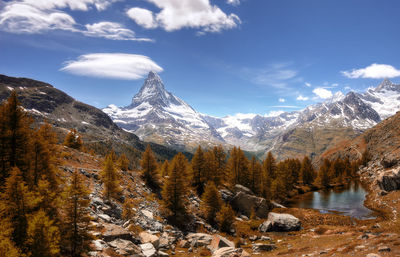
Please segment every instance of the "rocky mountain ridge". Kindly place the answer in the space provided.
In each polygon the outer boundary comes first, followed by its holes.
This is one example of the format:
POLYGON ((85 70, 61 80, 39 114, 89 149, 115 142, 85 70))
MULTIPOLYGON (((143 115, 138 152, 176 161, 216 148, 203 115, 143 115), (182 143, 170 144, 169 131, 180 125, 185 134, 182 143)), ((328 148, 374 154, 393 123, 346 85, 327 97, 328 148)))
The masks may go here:
POLYGON ((327 101, 310 106, 300 111, 285 112, 275 116, 264 116, 252 114, 241 114, 219 118, 199 113, 185 102, 166 90, 161 78, 155 72, 150 72, 148 77, 139 92, 134 96, 131 104, 125 107, 109 106, 103 110, 121 127, 136 134, 143 140, 155 142, 173 147, 180 150, 185 149, 191 151, 199 144, 206 145, 222 144, 228 147, 236 145, 247 151, 258 152, 261 156, 270 150, 281 159, 288 157, 316 156, 343 139, 351 139, 393 114, 400 109, 400 85, 396 85, 386 79, 375 88, 370 88, 364 93, 350 92, 344 96, 340 91, 327 101))

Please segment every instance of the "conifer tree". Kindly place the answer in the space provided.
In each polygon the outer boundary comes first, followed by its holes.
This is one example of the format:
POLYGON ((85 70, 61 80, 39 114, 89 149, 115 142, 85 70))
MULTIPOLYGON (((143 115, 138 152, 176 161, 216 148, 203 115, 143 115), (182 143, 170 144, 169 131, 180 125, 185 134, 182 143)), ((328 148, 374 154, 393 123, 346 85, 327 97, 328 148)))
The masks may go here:
POLYGON ((272 199, 274 199, 280 201, 284 200, 288 191, 290 190, 290 186, 287 179, 286 179, 285 175, 287 168, 287 162, 280 162, 277 166, 277 168, 275 176, 276 176, 271 185, 271 195, 272 199))
POLYGON ((222 146, 220 145, 219 145, 214 147, 212 152, 213 152, 215 164, 214 179, 214 181, 217 187, 223 183, 227 181, 226 172, 226 155, 224 150, 222 146))
POLYGON ((23 257, 26 255, 22 254, 21 250, 16 247, 14 242, 11 240, 11 236, 12 230, 11 225, 8 219, 2 219, 0 222, 0 228, 1 226, 0 235, 0 257, 23 257))
POLYGON ((183 222, 186 216, 186 211, 185 207, 186 203, 186 184, 185 180, 187 175, 187 161, 185 157, 182 153, 178 153, 173 159, 171 165, 169 176, 166 180, 162 192, 162 202, 163 210, 165 214, 171 222, 178 225, 181 222, 183 222))
POLYGON ((261 195, 262 193, 262 167, 260 163, 256 160, 255 156, 252 156, 252 158, 250 162, 250 169, 249 167, 251 178, 251 184, 250 189, 257 195, 261 195))
POLYGON ((130 163, 128 159, 124 153, 122 153, 118 160, 118 165, 121 170, 126 171, 129 169, 129 165, 130 163))
POLYGON ((89 196, 90 192, 85 182, 85 178, 75 170, 70 179, 69 183, 64 192, 64 210, 65 216, 63 220, 63 237, 65 245, 73 257, 81 255, 88 247, 89 241, 91 237, 89 233, 91 228, 89 227, 90 217, 88 208, 90 203, 89 196))
POLYGON ((303 159, 301 166, 301 170, 300 172, 303 183, 308 185, 312 184, 315 178, 315 172, 310 159, 306 156, 303 159))
POLYGON ((33 209, 37 205, 40 200, 29 190, 23 178, 20 170, 16 166, 11 170, 10 175, 7 179, 5 184, 4 191, 1 196, 0 213, 1 219, 9 219, 11 226, 13 230, 11 234, 12 238, 15 243, 17 247, 21 248, 25 246, 24 245, 27 235, 27 229, 28 221, 27 216, 33 209))
POLYGON ((147 145, 146 150, 143 152, 141 160, 142 176, 145 181, 147 185, 154 189, 158 190, 159 188, 158 167, 157 162, 151 149, 150 145, 147 145))
POLYGON ((232 187, 236 184, 240 184, 244 186, 249 187, 250 185, 250 176, 248 166, 248 160, 245 156, 243 151, 239 148, 234 147, 230 153, 230 156, 228 160, 227 167, 227 168, 231 174, 230 173, 231 178, 230 181, 232 187))
POLYGON ((218 213, 221 208, 222 202, 219 192, 216 187, 213 181, 209 181, 206 186, 204 192, 202 196, 202 204, 201 208, 205 216, 207 221, 212 224, 215 222, 215 218, 217 213, 218 213))
POLYGON ((28 181, 29 160, 30 136, 30 126, 32 121, 22 109, 18 100, 16 92, 12 91, 11 95, 1 108, 0 115, 0 120, 2 124, 0 126, 1 131, 0 140, 0 182, 4 182, 4 179, 8 177, 10 169, 15 166, 19 168, 25 181, 28 181))
POLYGON ((67 135, 64 142, 64 145, 75 149, 80 150, 83 144, 82 140, 80 136, 76 130, 77 129, 71 129, 69 133, 67 135))
POLYGON ((119 183, 119 179, 120 177, 116 169, 115 169, 113 160, 111 154, 108 154, 106 157, 103 170, 102 169, 101 175, 102 181, 104 185, 104 194, 106 197, 108 199, 117 197, 121 190, 119 183))
POLYGON ((321 185, 326 187, 329 186, 330 182, 330 178, 329 174, 331 166, 331 164, 329 160, 327 159, 325 159, 322 166, 320 168, 318 176, 319 176, 319 180, 321 184, 321 185))
POLYGON ((133 218, 134 215, 133 210, 134 205, 132 200, 128 198, 127 197, 123 205, 123 211, 122 216, 124 220, 128 220, 133 218))
POLYGON ((372 157, 367 147, 364 152, 363 151, 362 156, 360 162, 361 165, 366 166, 371 159, 372 157))
POLYGON ((168 161, 169 160, 165 160, 161 167, 161 171, 160 172, 162 177, 168 176, 169 172, 170 165, 168 161))
POLYGON ((34 257, 53 257, 58 256, 60 249, 60 244, 59 246, 60 239, 60 235, 58 227, 54 225, 54 222, 48 218, 43 210, 39 210, 39 211, 35 213, 30 215, 29 220, 27 232, 27 244, 28 248, 29 256, 34 257))
POLYGON ((263 163, 263 171, 266 177, 268 176, 271 180, 275 179, 276 167, 276 161, 271 152, 268 152, 267 156, 263 163))
POLYGON ((199 196, 201 196, 204 191, 204 184, 206 180, 206 170, 204 154, 200 145, 198 147, 192 159, 191 164, 192 170, 191 168, 192 173, 191 175, 192 181, 192 185, 196 190, 199 196))
POLYGON ((217 218, 219 229, 224 232, 229 233, 230 233, 233 226, 234 221, 235 217, 235 214, 233 210, 230 205, 226 204, 225 204, 217 214, 217 218))

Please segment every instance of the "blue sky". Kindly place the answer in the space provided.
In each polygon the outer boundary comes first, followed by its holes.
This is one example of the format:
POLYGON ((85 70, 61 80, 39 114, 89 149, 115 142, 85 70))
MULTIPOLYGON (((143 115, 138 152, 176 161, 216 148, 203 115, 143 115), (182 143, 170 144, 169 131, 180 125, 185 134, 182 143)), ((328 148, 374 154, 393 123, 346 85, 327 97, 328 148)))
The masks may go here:
POLYGON ((102 108, 113 103, 119 106, 127 105, 143 83, 143 79, 149 70, 155 70, 159 72, 168 90, 187 102, 200 112, 220 117, 240 113, 268 114, 272 112, 296 110, 320 101, 339 91, 345 93, 351 90, 359 91, 378 84, 385 76, 396 82, 400 82, 400 23, 398 16, 400 1, 395 0, 182 0, 16 0, 0 2, 0 73, 11 76, 28 77, 48 82, 79 100, 102 108))

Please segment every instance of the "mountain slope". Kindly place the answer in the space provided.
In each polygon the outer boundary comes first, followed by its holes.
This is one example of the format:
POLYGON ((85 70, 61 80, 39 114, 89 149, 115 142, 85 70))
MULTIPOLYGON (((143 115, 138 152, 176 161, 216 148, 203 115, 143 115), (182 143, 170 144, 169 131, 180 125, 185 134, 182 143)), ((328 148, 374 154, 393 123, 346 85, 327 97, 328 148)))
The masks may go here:
POLYGON ((199 113, 182 100, 166 91, 163 83, 157 74, 151 72, 139 92, 133 98, 132 102, 129 106, 120 108, 112 104, 103 110, 121 127, 135 133, 143 140, 155 142, 176 148, 192 150, 198 144, 206 145, 221 144, 228 146, 236 145, 247 151, 256 152, 263 156, 266 152, 271 151, 281 159, 289 157, 317 156, 343 139, 353 139, 362 132, 378 123, 393 114, 400 109, 400 87, 385 79, 377 88, 370 88, 364 93, 349 92, 346 96, 339 92, 325 102, 310 106, 300 111, 284 112, 274 116, 264 116, 252 114, 240 114, 219 118, 199 113))
POLYGON ((134 133, 144 140, 158 143, 170 146, 180 150, 192 150, 199 144, 211 144, 224 143, 224 140, 213 127, 208 124, 206 120, 187 103, 165 90, 164 84, 159 76, 155 72, 150 72, 141 89, 132 99, 132 103, 128 106, 120 108, 114 105, 110 105, 102 111, 106 112, 114 121, 114 122, 124 129, 134 133))
MULTIPOLYGON (((24 108, 39 122, 46 121, 52 124, 59 133, 61 137, 66 134, 69 129, 74 128, 78 130, 82 135, 87 146, 91 146, 100 151, 108 151, 113 147, 117 152, 125 151, 129 154, 139 156, 141 151, 144 151, 146 145, 136 135, 127 132, 118 127, 110 118, 107 114, 94 107, 75 100, 67 94, 47 83, 25 78, 17 78, 0 75, 0 102, 5 101, 13 90, 17 92, 19 100, 24 108)), ((153 150, 157 153, 160 158, 172 158, 177 152, 160 145, 152 144, 153 150)))

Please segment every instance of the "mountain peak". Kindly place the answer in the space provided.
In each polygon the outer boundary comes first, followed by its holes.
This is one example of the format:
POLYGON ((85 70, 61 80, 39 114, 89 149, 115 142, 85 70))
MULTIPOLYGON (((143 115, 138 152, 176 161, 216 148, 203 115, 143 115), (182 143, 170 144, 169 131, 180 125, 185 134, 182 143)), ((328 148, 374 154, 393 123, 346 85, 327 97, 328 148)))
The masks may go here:
POLYGON ((132 100, 132 104, 135 105, 135 104, 147 101, 153 101, 153 102, 161 99, 164 100, 168 98, 168 93, 165 89, 164 85, 160 77, 156 72, 152 71, 150 71, 147 78, 146 79, 139 92, 134 96, 132 100))
POLYGON ((393 90, 395 85, 395 84, 391 82, 388 78, 385 78, 379 85, 376 89, 376 91, 379 91, 384 89, 389 90, 393 90))

